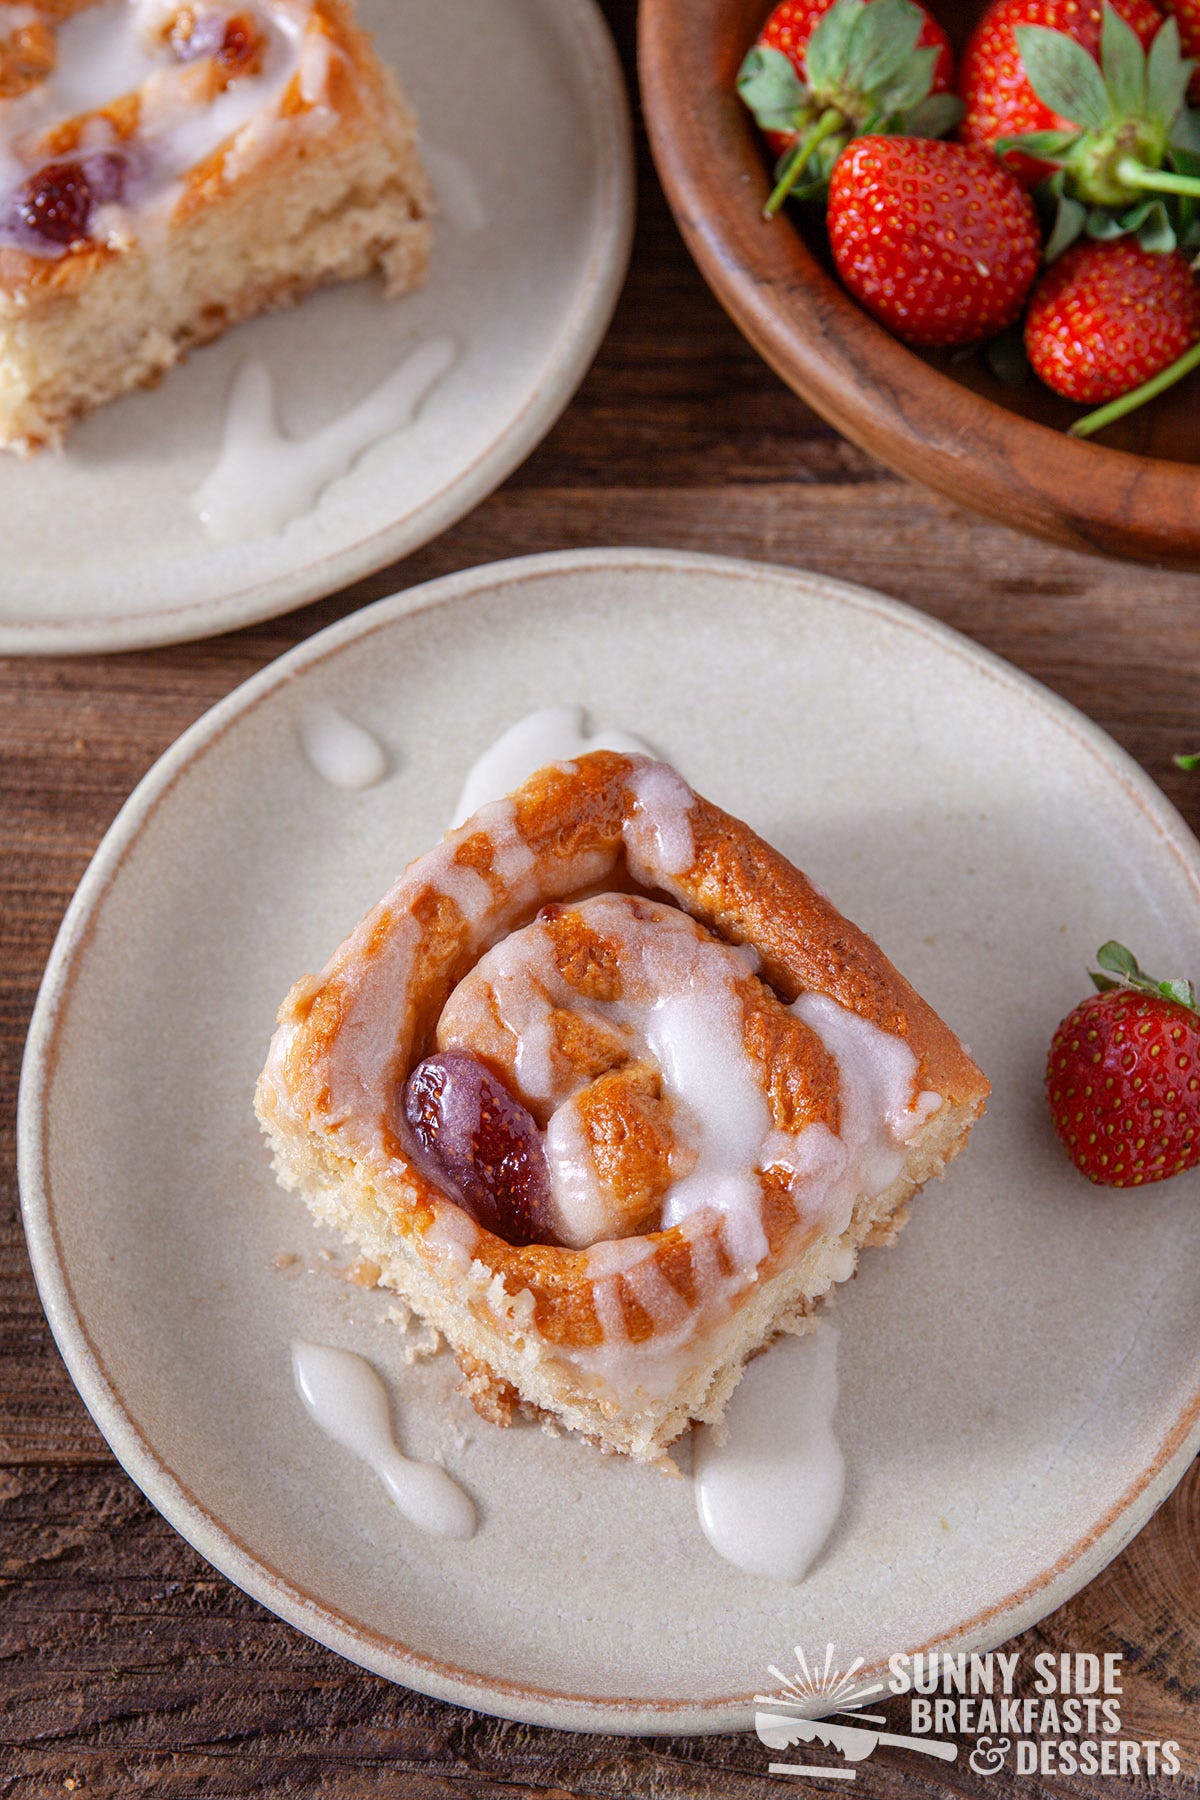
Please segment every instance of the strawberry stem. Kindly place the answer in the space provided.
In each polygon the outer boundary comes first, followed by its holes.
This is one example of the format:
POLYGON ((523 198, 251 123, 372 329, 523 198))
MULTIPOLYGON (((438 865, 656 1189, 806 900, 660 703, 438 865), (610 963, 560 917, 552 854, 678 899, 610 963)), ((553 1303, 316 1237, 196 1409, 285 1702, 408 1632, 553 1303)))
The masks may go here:
POLYGON ((1073 423, 1069 428, 1070 435, 1086 439, 1118 420, 1168 389, 1200 364, 1200 342, 1147 381, 1073 423))
POLYGON ((764 217, 769 218, 776 214, 794 188, 815 150, 823 140, 845 126, 845 120, 839 109, 831 107, 821 114, 806 137, 793 146, 786 157, 782 173, 764 207, 764 217))
POLYGON ((1200 178, 1184 176, 1165 169, 1148 167, 1134 158, 1126 157, 1117 162, 1115 170, 1116 179, 1128 186, 1141 191, 1160 192, 1195 197, 1200 195, 1200 178))

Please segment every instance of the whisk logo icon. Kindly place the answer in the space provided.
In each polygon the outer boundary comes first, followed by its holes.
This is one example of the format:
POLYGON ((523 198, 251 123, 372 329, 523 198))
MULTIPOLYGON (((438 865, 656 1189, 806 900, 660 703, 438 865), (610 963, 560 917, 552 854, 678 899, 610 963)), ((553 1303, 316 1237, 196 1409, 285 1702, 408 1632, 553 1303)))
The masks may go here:
POLYGON ((856 1780, 857 1770, 853 1765, 866 1760, 881 1744, 910 1749, 948 1761, 957 1759, 958 1746, 948 1741, 902 1735, 878 1729, 887 1725, 886 1715, 861 1711, 868 1700, 886 1690, 883 1682, 864 1683, 860 1677, 865 1659, 857 1657, 844 1672, 836 1664, 833 1644, 827 1645, 824 1657, 810 1663, 802 1647, 795 1646, 796 1670, 789 1674, 771 1664, 769 1671, 781 1685, 774 1695, 756 1695, 756 1734, 768 1749, 782 1751, 801 1743, 818 1743, 836 1751, 843 1760, 838 1765, 820 1766, 809 1763, 770 1762, 769 1773, 844 1780, 856 1780), (820 1711, 821 1717, 805 1716, 820 1711))

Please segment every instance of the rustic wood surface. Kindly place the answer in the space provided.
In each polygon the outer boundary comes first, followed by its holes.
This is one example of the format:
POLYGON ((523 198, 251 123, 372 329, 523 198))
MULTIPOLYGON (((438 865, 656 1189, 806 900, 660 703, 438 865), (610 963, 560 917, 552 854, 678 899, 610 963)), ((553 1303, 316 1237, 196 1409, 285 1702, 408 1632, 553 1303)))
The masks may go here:
MULTIPOLYGON (((188 723, 278 653, 364 602, 403 585, 491 559, 567 545, 644 544, 721 551, 825 571, 877 586, 940 617, 1038 677, 1105 726, 1200 826, 1200 781, 1172 768, 1172 751, 1200 747, 1200 578, 1124 566, 1043 545, 980 521, 894 478, 819 422, 756 359, 710 297, 677 238, 643 150, 640 221, 631 277, 609 338, 574 404, 528 464, 470 518, 405 563, 290 617, 210 642, 129 656, 0 662, 0 1086, 0 1800, 80 1792, 94 1800, 148 1793, 175 1800, 214 1796, 480 1796, 699 1796, 744 1800, 786 1791, 754 1737, 635 1740, 595 1738, 507 1724, 424 1699, 362 1673, 275 1619, 208 1567, 156 1514, 115 1464, 64 1373, 35 1294, 20 1229, 13 1163, 14 1097, 24 1032, 53 934, 73 889, 127 791, 188 723)), ((1093 1585, 1027 1637, 1025 1645, 1123 1654, 1125 1735, 1180 1742, 1186 1772, 1174 1781, 995 1776, 883 1749, 862 1769, 857 1791, 906 1800, 939 1793, 1099 1796, 1119 1790, 1200 1795, 1200 1471, 1197 1467, 1133 1544, 1093 1585)), ((609 9, 631 69, 634 0, 610 0, 609 9)))

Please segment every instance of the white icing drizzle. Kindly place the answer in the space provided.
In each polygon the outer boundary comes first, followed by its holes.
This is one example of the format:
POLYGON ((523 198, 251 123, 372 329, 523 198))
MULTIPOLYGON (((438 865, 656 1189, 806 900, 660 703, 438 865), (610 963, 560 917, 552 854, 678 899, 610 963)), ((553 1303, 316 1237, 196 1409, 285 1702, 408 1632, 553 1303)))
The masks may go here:
POLYGON ((850 1156, 847 1176, 842 1183, 847 1220, 857 1192, 881 1194, 899 1177, 905 1158, 904 1145, 942 1103, 942 1096, 927 1090, 913 1099, 919 1064, 907 1041, 886 1031, 824 995, 808 992, 795 1001, 792 1011, 814 1031, 837 1062, 839 1073, 840 1136, 850 1156))
POLYGON ((800 1213, 840 1232, 859 1193, 879 1193, 897 1177, 905 1155, 897 1131, 913 1131, 917 1116, 908 1105, 917 1064, 909 1047, 821 997, 809 996, 794 1009, 837 1054, 844 1081, 840 1138, 819 1122, 792 1136, 774 1127, 758 1066, 746 1048, 742 988, 748 973, 744 958, 671 907, 618 894, 593 896, 575 907, 588 929, 617 947, 622 982, 618 999, 584 1001, 556 965, 552 927, 538 920, 504 939, 484 955, 446 1006, 438 1032, 438 1046, 470 1048, 480 1017, 493 1016, 513 1046, 518 1092, 529 1104, 551 1108, 545 1141, 559 1239, 579 1249, 626 1230, 624 1219, 596 1170, 578 1107, 583 1080, 555 1055, 549 1015, 557 1008, 585 1014, 624 1034, 630 1056, 654 1064, 673 1105, 673 1128, 687 1165, 663 1197, 662 1227, 672 1227, 705 1210, 723 1214, 725 1246, 744 1282, 752 1279, 768 1248, 762 1222, 762 1172, 786 1169, 800 1213))
POLYGON ((239 542, 279 532, 289 521, 312 509, 323 490, 380 440, 411 424, 423 399, 452 366, 457 353, 452 339, 438 336, 418 346, 363 400, 304 438, 291 438, 279 430, 273 380, 266 366, 255 358, 243 363, 235 373, 227 405, 222 447, 217 463, 193 497, 193 505, 209 535, 219 542, 239 542))
POLYGON ((625 825, 623 833, 631 869, 636 878, 653 880, 650 871, 677 877, 685 873, 695 860, 695 846, 690 814, 694 801, 692 791, 675 770, 666 764, 655 762, 636 771, 631 784, 635 799, 635 811, 625 825))
MULTIPOLYGON (((27 92, 0 105, 0 220, 6 214, 6 196, 51 157, 42 148, 48 132, 66 120, 98 112, 129 93, 140 92, 138 121, 121 201, 96 208, 87 228, 96 241, 130 242, 148 219, 171 210, 184 175, 227 143, 232 154, 240 134, 260 128, 265 118, 280 126, 278 104, 293 76, 309 67, 306 99, 319 100, 305 43, 312 0, 256 0, 247 10, 267 42, 260 69, 235 75, 220 93, 208 99, 206 59, 178 63, 162 40, 161 31, 174 9, 154 0, 98 0, 57 24, 55 68, 27 92)), ((84 131, 81 151, 122 147, 105 120, 93 120, 84 131)), ((7 235, 29 253, 53 258, 62 255, 65 247, 36 239, 14 227, 7 235)), ((283 123, 287 130, 311 130, 313 117, 303 112, 283 123)))
POLYGON ((826 1322, 802 1337, 778 1340, 769 1353, 750 1362, 732 1399, 719 1435, 707 1426, 694 1429, 692 1444, 696 1505, 704 1535, 722 1557, 747 1573, 794 1584, 802 1579, 821 1552, 841 1510, 845 1480, 844 1460, 833 1429, 837 1398, 837 1330, 826 1322))
POLYGON ((452 821, 459 826, 485 803, 511 792, 536 771, 550 764, 567 762, 591 751, 604 749, 627 754, 654 757, 655 753, 642 739, 615 728, 601 727, 588 732, 584 708, 578 704, 543 708, 516 722, 482 753, 468 772, 452 821))
POLYGON ((482 229, 487 221, 477 179, 470 167, 456 152, 422 138, 420 147, 422 159, 435 191, 440 209, 453 228, 472 234, 482 229))
POLYGON ((547 1124, 544 1143, 554 1205, 556 1234, 562 1244, 582 1249, 601 1240, 615 1240, 620 1227, 607 1192, 597 1176, 584 1126, 576 1105, 569 1100, 555 1109, 547 1124))
POLYGON ((310 707, 299 722, 298 732, 306 757, 317 774, 336 787, 352 790, 367 788, 381 781, 389 769, 387 754, 382 744, 367 730, 330 705, 320 704, 310 707))
POLYGON ((373 1467, 399 1509, 414 1526, 430 1534, 461 1540, 472 1538, 477 1528, 473 1501, 443 1468, 436 1464, 412 1460, 399 1453, 392 1439, 387 1393, 378 1375, 364 1359, 348 1351, 297 1339, 292 1344, 293 1373, 298 1392, 314 1421, 338 1444, 373 1467))
MULTIPOLYGON (((754 956, 713 938, 677 909, 594 890, 621 865, 615 848, 579 850, 537 862, 518 829, 511 800, 484 806, 406 872, 328 965, 341 986, 341 1024, 322 1065, 328 1091, 327 1124, 344 1148, 383 1179, 406 1179, 406 1162, 389 1146, 426 971, 426 944, 413 909, 433 891, 456 907, 462 926, 440 935, 464 976, 442 1015, 447 1021, 472 981, 491 982, 497 1017, 513 1038, 515 1085, 549 1124, 545 1140, 564 1241, 581 1246, 603 1335, 597 1344, 559 1347, 557 1354, 596 1386, 622 1397, 671 1391, 699 1353, 716 1356, 736 1317, 732 1302, 758 1277, 766 1246, 762 1173, 787 1174, 799 1234, 837 1238, 847 1227, 856 1199, 885 1191, 902 1171, 905 1144, 942 1101, 933 1093, 914 1094, 918 1063, 909 1045, 818 993, 803 995, 793 1010, 835 1056, 841 1076, 839 1135, 817 1122, 793 1136, 775 1129, 757 1066, 745 1047, 741 985, 753 968, 754 956), (605 1029, 630 1034, 635 1056, 658 1065, 678 1151, 662 1216, 689 1244, 695 1303, 686 1307, 653 1262, 656 1245, 642 1234, 595 1241, 597 1224, 616 1201, 600 1183, 575 1099, 584 1079, 557 1055, 547 1013, 556 1006, 601 1015, 605 1029), (605 936, 620 939, 621 997, 602 1006, 562 983, 543 924, 524 925, 535 906, 560 897, 594 911, 605 936), (624 1322, 623 1292, 643 1306, 654 1327, 650 1340, 631 1342, 624 1322)), ((674 773, 640 770, 629 863, 647 858, 644 884, 659 886, 693 854, 689 790, 674 773)), ((438 1208, 425 1242, 459 1269, 466 1287, 515 1330, 536 1333, 531 1295, 505 1293, 503 1281, 477 1255, 481 1239, 473 1220, 449 1203, 438 1208)), ((545 762, 547 729, 574 731, 576 755, 585 725, 579 708, 559 708, 523 721, 492 765, 483 758, 472 779, 502 784, 545 762)), ((294 1016, 286 1005, 265 1076, 282 1111, 294 1104, 280 1072, 308 991, 301 983, 294 1016)), ((846 1280, 854 1268, 848 1249, 829 1261, 828 1280, 846 1280)), ((439 1047, 472 1047, 469 1025, 460 1036, 438 1034, 439 1047)))
POLYGON ((494 905, 494 895, 491 883, 474 868, 455 860, 464 835, 459 833, 447 839, 430 854, 424 865, 425 878, 435 890, 453 901, 468 924, 478 926, 494 905))
POLYGON ((462 1273, 470 1268, 479 1233, 472 1219, 457 1206, 446 1206, 438 1210, 426 1233, 425 1242, 462 1273))
MULTIPOLYGON (((739 984, 747 979, 744 960, 675 909, 619 895, 600 895, 580 903, 578 912, 592 930, 618 945, 622 990, 618 1000, 588 1002, 585 1010, 623 1028, 658 1068, 674 1105, 677 1132, 694 1152, 692 1171, 671 1185, 664 1202, 663 1224, 672 1226, 702 1207, 724 1214, 726 1248, 748 1280, 767 1249, 761 1221, 760 1155, 771 1134, 770 1115, 754 1064, 745 1049, 739 984)), ((481 959, 471 977, 472 988, 491 988, 497 1017, 521 1049, 529 1099, 560 1100, 549 1122, 546 1138, 558 1237, 579 1249, 620 1229, 620 1218, 597 1175, 579 1118, 574 1091, 558 1097, 546 1026, 550 1007, 579 1008, 578 993, 557 971, 549 928, 537 922, 503 940, 481 959)), ((438 1043, 457 1041, 442 1029, 438 1043)))
MULTIPOLYGON (((476 1021, 490 1016, 513 1045, 516 1088, 529 1103, 549 1111, 545 1142, 559 1240, 586 1252, 603 1343, 563 1354, 622 1392, 666 1390, 702 1327, 663 1279, 644 1237, 623 1237, 625 1217, 596 1170, 578 1102, 585 1079, 556 1056, 549 1018, 555 1008, 590 1015, 628 1035, 630 1055, 656 1065, 672 1104, 672 1129, 688 1160, 663 1198, 661 1225, 681 1227, 691 1246, 705 1314, 711 1323, 757 1275, 768 1248, 763 1221, 763 1172, 786 1172, 800 1231, 816 1226, 834 1238, 847 1230, 856 1200, 884 1192, 901 1174, 907 1141, 941 1101, 929 1092, 913 1099, 918 1063, 909 1045, 822 995, 805 994, 793 1009, 834 1055, 840 1078, 839 1134, 817 1121, 794 1135, 775 1128, 757 1065, 746 1048, 741 985, 749 972, 740 951, 713 938, 675 908, 612 893, 583 900, 574 908, 600 939, 617 944, 622 990, 615 1000, 582 999, 557 968, 551 927, 540 920, 504 938, 482 957, 448 1004, 438 1029, 439 1046, 471 1048, 476 1021), (622 1283, 654 1320, 653 1350, 628 1340, 621 1302, 622 1283), (715 1211, 722 1216, 722 1241, 733 1268, 722 1272, 706 1229, 715 1211)), ((855 1257, 847 1251, 830 1267, 831 1280, 852 1274, 855 1257)), ((655 844, 671 838, 654 826, 655 844)))

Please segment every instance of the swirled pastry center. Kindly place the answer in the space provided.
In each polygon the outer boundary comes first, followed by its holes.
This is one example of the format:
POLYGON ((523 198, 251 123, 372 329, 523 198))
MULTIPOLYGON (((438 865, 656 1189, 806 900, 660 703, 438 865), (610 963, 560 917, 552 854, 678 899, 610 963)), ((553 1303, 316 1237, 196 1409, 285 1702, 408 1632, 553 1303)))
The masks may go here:
POLYGON ((787 1182, 802 1160, 795 1154, 797 1137, 817 1125, 827 1136, 837 1128, 837 1066, 818 1038, 755 977, 755 953, 728 945, 674 907, 628 894, 604 894, 573 905, 552 905, 487 953, 451 993, 435 1034, 439 1052, 470 1053, 492 1071, 544 1131, 551 1241, 578 1248, 675 1224, 703 1206, 722 1212, 742 1254, 753 1261, 760 1237, 764 1181, 787 1182))

